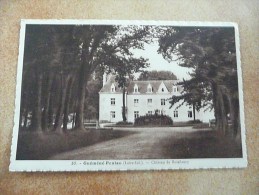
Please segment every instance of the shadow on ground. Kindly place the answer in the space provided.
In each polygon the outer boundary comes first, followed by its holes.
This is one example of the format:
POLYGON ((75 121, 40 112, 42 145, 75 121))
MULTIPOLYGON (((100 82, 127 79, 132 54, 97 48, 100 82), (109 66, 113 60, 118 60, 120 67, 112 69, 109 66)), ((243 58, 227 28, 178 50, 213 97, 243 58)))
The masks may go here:
POLYGON ((123 137, 134 134, 136 132, 132 131, 108 130, 99 130, 93 129, 95 130, 82 131, 82 130, 66 132, 62 134, 57 133, 53 132, 40 133, 30 132, 19 132, 16 160, 45 160, 54 155, 57 154, 75 149, 92 145, 102 142, 123 137))
POLYGON ((180 159, 203 158, 238 158, 242 157, 242 151, 241 140, 237 141, 230 137, 222 136, 217 133, 217 131, 208 129, 204 130, 193 130, 188 127, 183 128, 147 128, 131 129, 77 131, 72 131, 61 134, 50 132, 41 134, 29 132, 23 132, 19 134, 17 154, 17 160, 45 160, 57 155, 54 159, 96 159, 168 159, 180 159))
POLYGON ((197 132, 192 132, 187 135, 184 133, 178 133, 178 139, 172 141, 172 138, 169 138, 162 143, 161 144, 163 148, 165 158, 171 159, 175 159, 208 158, 242 158, 242 150, 241 139, 238 143, 234 138, 228 137, 218 135, 216 131, 195 131, 197 132))

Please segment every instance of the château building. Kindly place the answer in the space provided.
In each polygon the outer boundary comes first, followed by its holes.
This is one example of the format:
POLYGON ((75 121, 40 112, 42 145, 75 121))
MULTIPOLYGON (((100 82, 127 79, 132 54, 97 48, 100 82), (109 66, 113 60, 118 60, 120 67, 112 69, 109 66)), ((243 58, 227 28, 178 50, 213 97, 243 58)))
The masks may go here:
MULTIPOLYGON (((135 118, 146 115, 156 113, 170 116, 174 122, 182 122, 187 121, 195 119, 194 118, 193 108, 185 103, 182 106, 178 107, 182 102, 177 103, 170 109, 171 103, 167 100, 174 95, 180 95, 183 90, 181 86, 177 84, 179 80, 152 80, 148 81, 130 81, 125 93, 126 118, 128 122, 134 122, 135 118)), ((103 86, 99 93, 99 122, 118 122, 123 120, 122 117, 123 97, 121 88, 119 88, 114 76, 108 76, 104 73, 103 82, 103 86)), ((198 113, 198 111, 195 112, 195 117, 200 120, 204 122, 209 122, 209 120, 214 118, 214 111, 201 109, 198 113)))

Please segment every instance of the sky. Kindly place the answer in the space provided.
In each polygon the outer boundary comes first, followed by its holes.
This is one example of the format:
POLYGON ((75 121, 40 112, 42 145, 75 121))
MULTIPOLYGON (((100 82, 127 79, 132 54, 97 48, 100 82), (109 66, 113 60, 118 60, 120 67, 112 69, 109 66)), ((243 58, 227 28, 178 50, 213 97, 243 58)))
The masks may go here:
MULTIPOLYGON (((136 49, 133 52, 136 57, 140 57, 141 56, 145 58, 149 59, 150 66, 144 70, 150 71, 153 70, 161 71, 159 70, 169 71, 173 72, 177 77, 180 80, 184 79, 186 80, 190 79, 188 72, 191 72, 191 69, 179 66, 176 61, 170 62, 170 63, 164 59, 162 55, 157 53, 158 46, 158 42, 156 42, 149 44, 145 44, 144 48, 146 48, 144 50, 136 49)), ((134 76, 137 78, 138 77, 140 73, 136 73, 134 76)))

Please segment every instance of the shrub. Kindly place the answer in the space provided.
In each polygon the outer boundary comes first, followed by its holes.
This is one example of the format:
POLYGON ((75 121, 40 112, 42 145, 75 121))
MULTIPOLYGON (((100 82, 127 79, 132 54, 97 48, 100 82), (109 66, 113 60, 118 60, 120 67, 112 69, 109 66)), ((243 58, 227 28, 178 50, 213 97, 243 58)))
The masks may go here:
POLYGON ((170 116, 154 114, 152 115, 141 116, 135 119, 135 121, 134 125, 137 126, 164 126, 173 125, 173 121, 170 116))
POLYGON ((117 125, 132 125, 134 123, 130 122, 125 121, 127 122, 121 121, 120 121, 115 124, 117 125))

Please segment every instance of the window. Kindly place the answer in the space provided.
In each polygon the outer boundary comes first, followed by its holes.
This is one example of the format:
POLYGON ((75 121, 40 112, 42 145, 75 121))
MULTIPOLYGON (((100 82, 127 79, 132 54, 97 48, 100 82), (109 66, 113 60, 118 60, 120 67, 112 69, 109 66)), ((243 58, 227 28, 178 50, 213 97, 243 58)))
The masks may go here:
POLYGON ((162 88, 161 91, 164 92, 164 88, 162 88))
POLYGON ((188 117, 191 118, 192 118, 192 111, 188 111, 188 117))
POLYGON ((153 89, 151 85, 149 84, 147 87, 147 91, 148 93, 152 93, 153 89))
POLYGON ((139 102, 139 99, 134 99, 134 106, 137 106, 139 102))
POLYGON ((156 109, 155 111, 155 115, 156 115, 160 114, 160 110, 156 109))
POLYGON ((148 115, 152 115, 152 111, 148 111, 148 115))
POLYGON ((178 90, 177 86, 173 86, 173 92, 177 92, 178 90))
POLYGON ((148 99, 147 102, 148 104, 152 104, 152 99, 148 99))
POLYGON ((115 105, 115 98, 111 98, 111 105, 115 105))
POLYGON ((140 92, 138 91, 138 87, 135 83, 134 88, 134 93, 140 92))
POLYGON ((111 111, 110 114, 111 114, 111 118, 115 118, 115 111, 111 111))
POLYGON ((165 99, 161 99, 161 105, 165 105, 165 99))
POLYGON ((139 111, 134 111, 134 119, 138 118, 139 116, 139 111))
POLYGON ((178 118, 178 111, 174 111, 174 118, 178 118))

